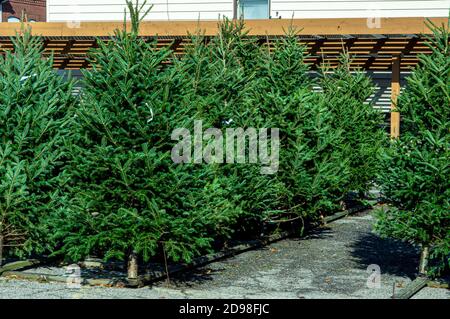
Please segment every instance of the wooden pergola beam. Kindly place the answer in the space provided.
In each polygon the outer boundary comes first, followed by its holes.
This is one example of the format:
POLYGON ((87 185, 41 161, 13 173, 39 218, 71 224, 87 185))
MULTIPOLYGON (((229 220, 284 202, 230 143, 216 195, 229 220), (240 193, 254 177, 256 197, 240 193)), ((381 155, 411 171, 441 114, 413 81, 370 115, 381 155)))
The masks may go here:
MULTIPOLYGON (((368 26, 367 19, 359 18, 335 19, 278 19, 256 20, 246 20, 246 26, 249 31, 249 35, 284 35, 289 26, 297 27, 300 35, 320 34, 324 35, 363 34, 414 34, 427 33, 427 26, 423 23, 427 20, 422 17, 413 17, 409 18, 380 18, 380 28, 372 28, 368 26)), ((56 22, 37 22, 28 24, 32 29, 33 34, 44 36, 78 37, 87 36, 111 36, 115 29, 123 28, 123 22, 81 22, 79 28, 75 28, 69 24, 56 22)), ((207 37, 217 35, 217 27, 218 21, 205 21, 146 21, 142 23, 140 31, 141 36, 185 36, 189 33, 194 33, 201 29, 207 37)), ((21 24, 13 23, 0 23, 0 36, 12 36, 20 32, 21 24)), ((447 22, 449 18, 431 18, 432 23, 440 25, 447 22)))

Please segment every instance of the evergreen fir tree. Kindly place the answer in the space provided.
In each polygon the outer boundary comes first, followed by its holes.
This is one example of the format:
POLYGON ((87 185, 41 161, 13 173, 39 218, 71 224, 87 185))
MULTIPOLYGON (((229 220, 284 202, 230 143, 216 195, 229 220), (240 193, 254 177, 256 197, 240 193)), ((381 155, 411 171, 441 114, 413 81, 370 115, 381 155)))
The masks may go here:
POLYGON ((136 256, 146 261, 155 256, 164 256, 171 260, 189 262, 195 256, 210 250, 215 239, 227 234, 237 211, 229 202, 234 196, 227 193, 227 186, 215 176, 213 167, 203 170, 198 165, 172 163, 171 150, 175 143, 170 136, 175 128, 190 128, 195 118, 190 116, 194 104, 173 103, 176 95, 173 88, 179 88, 183 80, 176 77, 175 67, 164 68, 163 62, 167 61, 172 54, 168 48, 156 49, 156 42, 148 43, 138 36, 141 7, 128 2, 133 27, 131 31, 117 29, 113 41, 99 44, 99 48, 91 53, 94 70, 84 71, 84 86, 71 139, 67 144, 70 162, 65 171, 71 177, 70 192, 72 199, 68 210, 57 215, 56 238, 62 241, 62 248, 57 252, 73 260, 78 260, 89 255, 97 255, 109 259, 113 258, 121 260, 136 256))
POLYGON ((284 38, 276 40, 274 51, 267 50, 261 57, 259 65, 258 86, 252 102, 258 115, 258 120, 264 127, 276 127, 280 129, 281 140, 280 151, 280 168, 275 178, 284 185, 280 190, 279 199, 279 209, 274 211, 281 220, 290 219, 290 214, 302 218, 314 219, 334 209, 343 195, 340 188, 341 180, 347 176, 347 161, 341 158, 339 153, 335 146, 343 141, 341 137, 341 129, 334 129, 331 125, 331 112, 312 90, 314 83, 304 60, 306 56, 305 47, 299 44, 297 38, 295 30, 291 28, 284 38))
POLYGON ((342 157, 348 159, 348 179, 342 181, 342 192, 353 192, 360 193, 360 199, 372 184, 379 169, 378 155, 385 135, 382 128, 383 120, 379 111, 367 100, 373 92, 373 84, 369 77, 361 71, 350 71, 350 57, 345 53, 341 58, 340 65, 335 69, 331 70, 327 67, 322 68, 320 85, 322 89, 321 100, 332 113, 331 120, 332 127, 342 131, 342 141, 337 146, 342 150, 342 157))
POLYGON ((430 274, 436 275, 450 264, 450 181, 450 120, 450 58, 449 31, 447 26, 437 27, 430 22, 429 26, 434 36, 428 40, 432 54, 420 56, 420 63, 409 78, 404 92, 400 95, 397 107, 402 117, 402 126, 400 138, 386 147, 383 158, 383 165, 380 171, 380 181, 385 198, 393 206, 380 214, 376 229, 382 234, 421 245, 422 253, 420 272, 425 272, 429 253, 432 260, 428 270, 430 274))
MULTIPOLYGON (((247 41, 242 21, 231 21, 224 19, 219 25, 219 32, 217 36, 211 39, 205 38, 199 33, 191 35, 191 44, 185 47, 185 55, 180 59, 174 59, 169 92, 171 104, 179 110, 186 110, 182 127, 188 127, 192 132, 194 119, 202 121, 204 129, 213 128, 220 129, 224 134, 227 127, 233 127, 233 112, 242 108, 243 98, 248 94, 254 72, 251 67, 253 52, 259 50, 253 41, 247 41)), ((216 241, 230 237, 236 230, 246 230, 246 235, 250 236, 249 227, 252 223, 248 218, 256 209, 251 212, 248 208, 263 205, 255 199, 255 190, 249 188, 243 179, 246 176, 238 172, 246 165, 241 164, 237 165, 215 164, 210 163, 196 166, 197 174, 201 174, 205 183, 204 188, 207 194, 202 191, 199 197, 193 197, 192 207, 196 209, 202 207, 218 216, 232 216, 227 223, 217 224, 221 226, 221 230, 215 229, 215 235, 216 241), (226 214, 219 214, 217 210, 225 206, 230 211, 226 214), (211 192, 211 188, 215 188, 217 192, 211 192), (247 200, 253 195, 251 203, 247 200), (195 200, 203 204, 198 205, 195 200)), ((204 141, 203 150, 212 141, 204 141)), ((260 221, 262 216, 255 216, 254 221, 260 221)), ((252 227, 259 230, 258 226, 252 227)))
POLYGON ((12 248, 8 251, 13 255, 24 256, 31 253, 39 253, 52 247, 52 243, 48 240, 46 221, 52 210, 57 210, 63 207, 61 187, 63 182, 60 173, 65 154, 61 150, 65 136, 67 136, 71 113, 76 100, 72 94, 73 80, 66 81, 52 69, 53 59, 42 59, 43 46, 41 38, 32 36, 29 29, 22 28, 21 33, 12 38, 13 50, 0 57, 0 261, 1 265, 3 248, 12 248))
MULTIPOLYGON (((224 132, 228 129, 252 129, 271 128, 267 126, 263 126, 264 122, 259 120, 259 105, 255 104, 252 97, 255 91, 261 88, 258 83, 258 71, 262 49, 256 41, 248 38, 243 20, 231 21, 226 19, 219 26, 219 34, 211 42, 209 46, 210 62, 209 77, 209 85, 213 85, 220 94, 216 100, 217 103, 207 110, 206 117, 212 119, 210 123, 224 132)), ((261 163, 249 163, 249 150, 246 148, 245 163, 235 163, 222 165, 220 172, 224 180, 231 179, 233 194, 239 194, 239 201, 236 205, 241 213, 239 217, 239 226, 236 230, 248 236, 257 234, 261 231, 262 223, 270 212, 279 207, 280 194, 284 193, 284 184, 270 176, 261 173, 261 163)), ((227 145, 227 152, 233 152, 236 159, 238 149, 229 150, 227 145)))

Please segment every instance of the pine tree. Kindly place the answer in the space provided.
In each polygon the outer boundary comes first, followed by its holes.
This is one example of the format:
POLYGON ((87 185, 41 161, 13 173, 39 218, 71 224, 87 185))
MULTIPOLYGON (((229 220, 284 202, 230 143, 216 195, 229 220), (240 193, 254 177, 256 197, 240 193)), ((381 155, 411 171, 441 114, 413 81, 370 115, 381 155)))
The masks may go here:
POLYGON ((343 195, 340 187, 342 179, 348 174, 346 160, 341 158, 339 153, 335 146, 342 142, 341 131, 334 129, 331 125, 331 112, 313 91, 314 81, 311 76, 310 71, 304 60, 306 56, 305 47, 299 44, 297 38, 295 29, 290 28, 284 38, 278 39, 273 50, 266 50, 259 60, 258 83, 252 103, 260 125, 267 127, 276 127, 280 129, 280 167, 278 173, 273 177, 284 186, 280 188, 278 209, 273 211, 279 220, 292 220, 292 215, 302 219, 314 219, 333 210, 343 195))
MULTIPOLYGON (((213 79, 213 84, 221 94, 217 100, 215 107, 208 110, 207 117, 214 115, 213 125, 225 132, 229 129, 241 129, 245 131, 249 129, 271 129, 261 118, 260 106, 253 96, 256 91, 266 89, 261 86, 259 80, 260 76, 259 72, 261 55, 264 49, 256 40, 248 37, 243 20, 229 21, 225 19, 220 25, 218 36, 211 41, 210 48, 211 59, 209 79, 213 79)), ((249 152, 248 148, 245 153, 246 159, 245 163, 238 163, 227 164, 221 167, 222 179, 231 178, 232 192, 239 195, 239 200, 236 204, 240 209, 239 226, 236 230, 248 236, 253 236, 260 233, 263 223, 273 211, 278 209, 282 199, 280 194, 285 194, 284 184, 270 175, 262 174, 262 163, 250 163, 249 158, 249 152), (238 182, 234 182, 236 178, 238 182)), ((233 152, 237 157, 236 149, 229 150, 227 145, 227 152, 233 152)))
POLYGON ((321 100, 331 112, 331 125, 337 130, 342 130, 342 142, 336 146, 341 148, 342 157, 348 159, 348 166, 349 172, 347 181, 343 181, 343 192, 356 192, 361 198, 372 184, 379 169, 378 155, 385 135, 382 128, 383 120, 379 111, 373 108, 372 103, 366 101, 373 92, 373 84, 369 77, 363 72, 358 70, 351 72, 349 67, 351 61, 347 53, 341 57, 340 65, 332 70, 325 66, 320 72, 321 78, 320 85, 322 89, 321 100))
POLYGON ((450 184, 449 180, 450 172, 450 60, 449 29, 445 26, 437 27, 430 22, 429 26, 434 36, 428 40, 432 54, 420 56, 420 63, 409 78, 404 92, 400 95, 397 106, 402 118, 401 137, 386 147, 383 158, 383 165, 380 171, 380 182, 384 196, 392 206, 386 211, 380 213, 376 229, 382 234, 421 245, 422 255, 419 271, 423 273, 427 271, 426 264, 429 256, 432 260, 429 269, 429 274, 436 275, 450 264, 450 184))
POLYGON ((171 150, 175 143, 170 138, 175 128, 190 128, 195 118, 192 114, 193 105, 183 97, 176 94, 176 90, 182 88, 184 73, 177 77, 179 69, 171 65, 164 67, 164 63, 171 59, 172 52, 167 48, 157 49, 155 41, 150 43, 138 36, 139 24, 145 15, 140 15, 141 7, 128 2, 133 28, 129 30, 116 30, 113 41, 106 43, 99 42, 99 48, 90 54, 94 69, 84 72, 84 86, 71 139, 66 145, 70 160, 65 170, 70 178, 69 192, 72 198, 67 211, 61 212, 55 217, 56 238, 62 242, 62 247, 57 253, 76 261, 88 255, 97 255, 106 259, 131 260, 129 272, 135 275, 137 257, 147 261, 152 257, 165 257, 169 260, 190 262, 194 256, 211 250, 214 240, 227 233, 237 211, 230 202, 236 196, 227 194, 227 185, 216 177, 214 167, 203 170, 199 165, 172 163, 171 150), (174 103, 178 97, 183 99, 184 103, 174 103))
POLYGON ((63 207, 60 172, 65 155, 60 149, 67 134, 72 109, 76 100, 72 94, 73 80, 66 81, 52 69, 52 58, 42 59, 43 47, 41 38, 32 36, 29 29, 22 28, 21 33, 12 38, 13 50, 0 57, 0 231, 0 265, 4 247, 10 248, 9 253, 19 256, 41 252, 52 247, 52 243, 48 241, 46 220, 52 210, 57 210, 63 207))
MULTIPOLYGON (((254 40, 248 39, 242 20, 234 21, 225 19, 218 24, 219 31, 216 37, 209 39, 198 33, 191 36, 191 44, 186 47, 185 55, 179 60, 174 61, 171 95, 171 104, 176 105, 176 109, 183 109, 187 111, 186 115, 191 119, 190 127, 192 130, 193 120, 201 120, 205 128, 216 128, 225 133, 227 128, 240 128, 247 129, 253 121, 246 105, 246 100, 255 79, 255 72, 254 65, 257 61, 257 56, 259 48, 254 40)), ((230 213, 233 217, 228 223, 226 234, 221 232, 226 238, 237 231, 246 236, 251 236, 260 230, 263 213, 272 200, 267 199, 277 193, 272 191, 268 178, 261 175, 259 166, 255 164, 210 164, 201 166, 202 175, 210 176, 210 180, 205 180, 207 189, 212 186, 210 182, 222 186, 221 193, 209 193, 207 197, 211 202, 205 202, 204 195, 196 199, 211 211, 216 211, 215 203, 226 203, 230 213)), ((204 141, 204 147, 208 146, 208 141, 204 141)), ((221 234, 215 233, 216 238, 221 234)))

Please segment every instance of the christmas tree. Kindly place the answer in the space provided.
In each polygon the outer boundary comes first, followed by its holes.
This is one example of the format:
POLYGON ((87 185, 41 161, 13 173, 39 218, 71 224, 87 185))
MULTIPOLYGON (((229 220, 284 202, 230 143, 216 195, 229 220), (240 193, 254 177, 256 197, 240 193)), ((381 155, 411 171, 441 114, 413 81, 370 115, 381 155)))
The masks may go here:
POLYGON ((52 243, 48 241, 47 220, 52 211, 63 208, 62 189, 63 180, 60 175, 65 155, 61 148, 67 135, 72 109, 76 101, 72 94, 73 80, 66 81, 52 69, 53 62, 51 57, 47 59, 42 58, 43 47, 41 38, 32 36, 30 30, 22 27, 22 31, 12 38, 13 50, 0 57, 0 225, 0 263, 1 265, 4 246, 9 248, 9 253, 20 257, 31 253, 40 253, 52 247, 52 243))
POLYGON ((369 77, 363 72, 358 70, 350 71, 350 58, 348 54, 344 54, 341 58, 340 65, 336 68, 331 70, 326 66, 321 69, 320 85, 322 89, 321 100, 331 112, 331 125, 337 130, 342 130, 342 142, 336 145, 341 149, 342 157, 348 159, 348 165, 349 173, 347 181, 343 181, 342 192, 354 192, 359 193, 360 199, 372 184, 379 169, 379 162, 378 155, 385 135, 382 128, 383 120, 379 111, 373 108, 373 104, 367 101, 369 97, 373 92, 373 84, 369 77))
MULTIPOLYGON (((234 21, 225 19, 218 24, 218 36, 208 39, 199 32, 191 36, 191 43, 187 46, 185 55, 179 60, 174 60, 170 93, 171 104, 187 112, 185 116, 190 119, 190 124, 185 123, 192 130, 194 120, 201 121, 204 128, 217 130, 225 135, 228 129, 240 129, 244 131, 253 123, 246 104, 246 99, 254 82, 255 71, 252 66, 256 61, 259 48, 254 41, 247 38, 242 20, 234 21)), ((200 169, 203 175, 210 176, 214 182, 222 184, 222 191, 217 194, 221 200, 211 201, 209 205, 204 200, 204 196, 198 199, 213 211, 212 203, 222 201, 227 204, 234 213, 235 219, 228 222, 228 237, 235 231, 241 231, 247 236, 252 236, 256 230, 260 231, 260 223, 262 219, 262 213, 268 203, 261 197, 271 193, 267 178, 263 178, 257 165, 243 162, 237 163, 228 163, 227 158, 230 153, 234 159, 237 152, 226 145, 226 138, 224 136, 220 146, 225 150, 216 163, 205 163, 200 169)), ((203 140, 203 149, 207 149, 214 140, 203 140)), ((206 181, 206 188, 212 181, 206 181)), ((214 193, 207 197, 212 200, 214 193)))
POLYGON ((438 27, 428 22, 433 34, 428 40, 432 54, 420 56, 420 63, 409 78, 404 92, 400 95, 397 106, 402 118, 402 126, 400 138, 394 141, 386 148, 383 158, 383 166, 380 171, 380 182, 385 197, 393 207, 379 214, 377 229, 381 234, 418 244, 422 247, 421 262, 419 268, 419 272, 436 275, 449 265, 450 259, 450 184, 449 180, 450 170, 450 60, 449 30, 447 26, 438 27), (431 256, 431 264, 427 268, 427 263, 431 256))
POLYGON ((71 196, 68 209, 55 218, 56 239, 62 241, 61 249, 57 252, 72 260, 79 260, 89 255, 95 255, 108 259, 130 259, 129 278, 136 277, 138 257, 147 262, 151 257, 163 257, 168 260, 189 262, 195 256, 210 250, 215 239, 228 233, 235 215, 240 212, 229 202, 236 196, 227 194, 228 186, 216 176, 214 166, 205 169, 192 163, 174 163, 170 155, 175 143, 171 138, 175 129, 190 129, 194 122, 195 104, 176 92, 185 86, 185 72, 178 74, 179 68, 172 65, 164 68, 164 63, 173 59, 169 48, 158 49, 155 42, 148 42, 138 35, 140 23, 145 15, 140 15, 142 6, 128 2, 132 25, 132 30, 117 30, 112 41, 105 43, 99 41, 99 48, 90 54, 94 69, 84 72, 84 84, 80 105, 77 111, 70 142, 66 144, 70 160, 65 172, 70 176, 69 192, 71 196))
POLYGON ((280 129, 280 165, 278 173, 273 176, 284 187, 280 188, 278 209, 274 210, 274 218, 280 221, 296 219, 316 219, 320 216, 334 210, 343 194, 340 188, 341 181, 348 175, 346 159, 341 159, 341 154, 335 146, 343 142, 341 135, 341 130, 333 128, 331 124, 332 113, 313 90, 314 81, 304 60, 306 56, 306 48, 299 44, 295 29, 290 28, 284 38, 276 40, 273 50, 263 50, 259 60, 258 69, 258 86, 254 93, 252 104, 260 125, 267 127, 275 127, 280 129))

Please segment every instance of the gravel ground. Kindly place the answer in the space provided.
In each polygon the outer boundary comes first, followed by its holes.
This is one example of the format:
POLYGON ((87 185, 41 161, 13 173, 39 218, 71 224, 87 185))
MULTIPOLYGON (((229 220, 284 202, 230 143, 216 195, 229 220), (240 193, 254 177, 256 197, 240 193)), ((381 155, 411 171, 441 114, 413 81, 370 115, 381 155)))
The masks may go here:
MULTIPOLYGON (((65 284, 24 281, 7 278, 0 278, 0 298, 190 298, 222 298, 226 299, 239 298, 372 298, 390 298, 394 289, 397 292, 414 278, 418 261, 418 252, 414 247, 400 242, 382 239, 371 232, 372 216, 370 211, 336 221, 320 229, 301 239, 292 239, 280 241, 262 249, 250 251, 222 261, 217 262, 188 273, 171 278, 170 286, 163 282, 147 287, 136 289, 97 287, 68 288, 65 284), (380 271, 380 283, 378 287, 369 288, 367 284, 369 277, 373 272, 372 268, 380 271)), ((413 297, 420 299, 450 299, 450 291, 446 289, 430 288, 426 287, 413 297)), ((50 268, 39 272, 55 273, 62 270, 50 268)))

